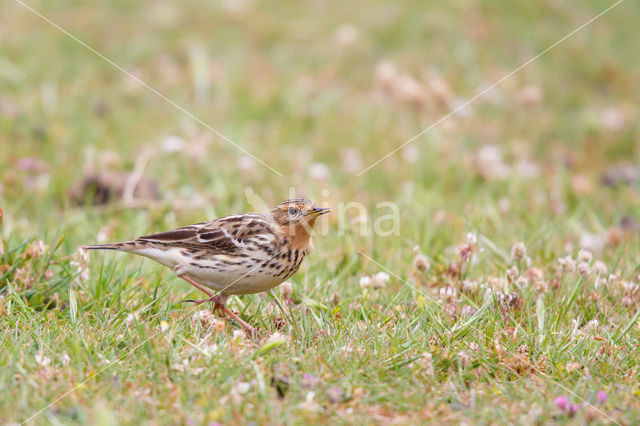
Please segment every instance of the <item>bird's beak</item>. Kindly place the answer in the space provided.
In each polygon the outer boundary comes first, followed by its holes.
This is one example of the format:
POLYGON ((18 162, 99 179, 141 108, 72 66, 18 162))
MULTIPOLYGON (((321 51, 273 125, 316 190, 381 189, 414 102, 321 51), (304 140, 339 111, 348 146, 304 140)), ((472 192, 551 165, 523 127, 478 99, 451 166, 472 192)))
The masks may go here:
POLYGON ((315 208, 309 211, 306 215, 307 216, 313 217, 315 216, 319 216, 330 212, 330 208, 325 208, 315 207, 315 208))

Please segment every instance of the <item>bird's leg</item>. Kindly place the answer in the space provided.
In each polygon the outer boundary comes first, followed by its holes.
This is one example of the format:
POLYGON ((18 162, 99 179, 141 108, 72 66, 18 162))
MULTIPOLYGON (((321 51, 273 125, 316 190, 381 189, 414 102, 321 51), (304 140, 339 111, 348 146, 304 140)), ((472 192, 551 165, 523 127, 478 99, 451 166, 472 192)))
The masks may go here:
POLYGON ((187 299, 182 302, 190 302, 199 305, 206 302, 213 301, 216 295, 183 273, 178 273, 177 276, 182 279, 186 281, 206 294, 208 298, 197 300, 187 299))
POLYGON ((218 310, 225 314, 242 326, 248 332, 250 336, 258 339, 262 338, 260 334, 257 329, 253 327, 243 320, 225 305, 226 300, 228 296, 223 296, 217 295, 213 297, 214 305, 213 311, 218 310))
POLYGON ((224 304, 229 296, 224 296, 213 293, 189 277, 181 271, 179 267, 176 267, 175 270, 178 277, 186 281, 209 296, 207 299, 195 300, 187 299, 182 302, 191 302, 197 305, 208 302, 214 302, 213 312, 220 311, 234 320, 249 332, 250 336, 260 339, 261 337, 258 331, 253 327, 239 317, 224 304))

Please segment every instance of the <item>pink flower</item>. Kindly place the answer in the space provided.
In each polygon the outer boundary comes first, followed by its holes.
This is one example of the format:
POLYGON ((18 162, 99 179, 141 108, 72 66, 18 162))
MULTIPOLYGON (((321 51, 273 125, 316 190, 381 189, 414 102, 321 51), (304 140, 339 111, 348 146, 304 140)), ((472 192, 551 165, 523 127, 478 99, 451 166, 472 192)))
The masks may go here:
POLYGON ((596 395, 596 398, 599 403, 603 403, 607 400, 608 396, 607 395, 603 390, 599 390, 596 395))
POLYGON ((569 401, 567 397, 565 396, 560 396, 555 399, 555 404, 560 410, 565 411, 566 411, 569 406, 569 401))

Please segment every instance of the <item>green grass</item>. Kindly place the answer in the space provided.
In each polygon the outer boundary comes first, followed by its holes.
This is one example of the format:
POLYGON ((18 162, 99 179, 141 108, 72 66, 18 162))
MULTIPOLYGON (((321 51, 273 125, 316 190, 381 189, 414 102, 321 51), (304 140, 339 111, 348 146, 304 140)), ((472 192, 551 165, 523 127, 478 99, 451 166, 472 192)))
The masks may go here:
POLYGON ((486 1, 420 2, 250 2, 236 13, 220 2, 110 2, 32 1, 28 4, 280 172, 282 177, 257 163, 249 167, 241 152, 14 1, 0 4, 0 200, 3 244, 0 273, 0 421, 19 424, 44 409, 30 424, 188 423, 259 424, 342 423, 637 423, 640 419, 638 292, 640 248, 636 227, 640 202, 637 185, 606 187, 599 178, 607 167, 638 161, 640 58, 637 54, 638 3, 628 0, 500 85, 492 93, 414 141, 414 151, 398 153, 360 176, 360 171, 613 3, 607 1, 565 2, 486 1), (179 300, 201 296, 159 264, 122 254, 93 253, 88 264, 74 255, 78 246, 103 239, 117 241, 219 216, 251 210, 247 186, 271 205, 288 197, 290 188, 336 210, 314 240, 315 250, 292 280, 294 296, 288 301, 279 292, 231 299, 230 306, 272 339, 258 343, 240 336, 234 323, 220 324, 179 300), (119 202, 104 206, 77 205, 70 198, 71 187, 90 171, 131 171, 147 149, 151 155, 144 174, 158 182, 162 199, 141 209, 119 202), (558 272, 558 257, 575 256, 583 245, 608 267, 605 275, 558 272), (372 232, 376 219, 390 212, 380 202, 395 202, 400 212, 398 234, 383 237, 372 232), (499 166, 483 165, 479 150, 488 144, 498 146, 509 169, 505 177, 492 176, 499 166), (444 79, 451 91, 438 98, 431 89, 409 98, 407 75, 424 87, 444 79), (338 205, 360 202, 370 215, 362 236, 354 209, 341 216, 338 205), (381 289, 361 288, 360 278, 385 271, 392 277, 381 289), (478 234, 471 259, 463 263, 456 252, 470 233, 478 234), (431 260, 426 274, 413 267, 415 245, 431 260), (553 401, 560 395, 581 406, 573 416, 560 410, 553 401), (511 260, 511 246, 522 240, 531 262, 511 260), (186 143, 177 153, 162 149, 164 139, 175 134, 186 143), (325 164, 331 173, 325 177, 308 173, 314 163, 325 164), (394 64, 397 74, 381 77, 381 60, 394 64), (528 177, 518 163, 536 163, 539 171, 528 177), (451 300, 439 294, 447 287, 457 289, 451 300), (604 403, 595 398, 601 389, 609 396, 604 403))

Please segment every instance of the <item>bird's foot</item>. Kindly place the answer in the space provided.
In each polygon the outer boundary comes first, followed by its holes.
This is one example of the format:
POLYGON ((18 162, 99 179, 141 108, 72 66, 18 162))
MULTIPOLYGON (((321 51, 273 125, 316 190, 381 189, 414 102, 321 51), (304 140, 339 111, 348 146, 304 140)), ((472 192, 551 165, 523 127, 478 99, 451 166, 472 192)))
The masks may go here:
POLYGON ((249 336, 258 340, 262 340, 262 337, 257 329, 253 327, 243 320, 235 313, 225 305, 228 296, 222 296, 217 294, 207 298, 198 300, 188 299, 181 302, 189 302, 198 305, 208 302, 214 302, 213 312, 219 312, 222 316, 226 315, 243 327, 248 332, 249 336))
POLYGON ((214 311, 218 310, 225 314, 232 319, 242 326, 248 333, 251 338, 254 338, 259 341, 263 338, 257 329, 250 325, 222 303, 222 304, 215 303, 214 307, 214 311))

